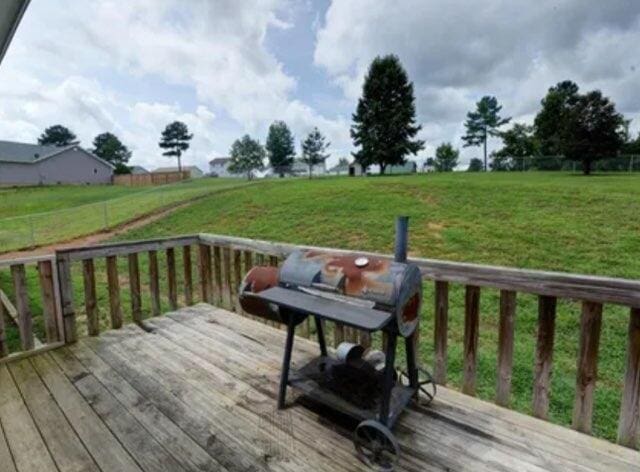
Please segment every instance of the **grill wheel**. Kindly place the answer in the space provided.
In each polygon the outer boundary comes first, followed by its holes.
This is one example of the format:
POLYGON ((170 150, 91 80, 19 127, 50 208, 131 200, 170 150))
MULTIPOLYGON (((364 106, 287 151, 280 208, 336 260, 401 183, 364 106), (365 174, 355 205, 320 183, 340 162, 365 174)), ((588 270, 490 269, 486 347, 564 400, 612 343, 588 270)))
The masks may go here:
POLYGON ((374 420, 367 420, 360 423, 357 427, 354 434, 354 443, 358 457, 363 463, 377 471, 384 472, 389 472, 393 470, 399 459, 400 451, 399 445, 391 430, 379 422, 374 420))

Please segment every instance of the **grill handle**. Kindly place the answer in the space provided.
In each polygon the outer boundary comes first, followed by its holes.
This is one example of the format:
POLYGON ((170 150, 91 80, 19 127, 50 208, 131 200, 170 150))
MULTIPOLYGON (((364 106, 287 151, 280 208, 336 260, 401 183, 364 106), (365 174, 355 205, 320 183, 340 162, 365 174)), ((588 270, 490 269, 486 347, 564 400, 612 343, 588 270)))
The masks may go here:
POLYGON ((395 254, 394 261, 401 263, 405 263, 407 259, 408 235, 408 224, 409 216, 398 216, 396 219, 395 249, 395 254))

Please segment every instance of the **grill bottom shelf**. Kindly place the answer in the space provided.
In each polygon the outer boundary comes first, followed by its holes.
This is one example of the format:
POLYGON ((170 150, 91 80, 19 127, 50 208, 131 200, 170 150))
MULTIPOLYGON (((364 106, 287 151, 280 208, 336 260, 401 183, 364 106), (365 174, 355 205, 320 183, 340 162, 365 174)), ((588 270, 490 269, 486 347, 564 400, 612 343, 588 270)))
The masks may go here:
MULTIPOLYGON (((314 359, 300 369, 292 370, 289 377, 288 385, 299 390, 309 399, 361 421, 371 419, 378 419, 383 392, 383 381, 382 374, 377 372, 365 365, 355 366, 339 361, 329 356, 321 356, 314 359)), ((391 392, 388 427, 392 427, 403 410, 408 404, 416 393, 416 389, 396 383, 391 392)))

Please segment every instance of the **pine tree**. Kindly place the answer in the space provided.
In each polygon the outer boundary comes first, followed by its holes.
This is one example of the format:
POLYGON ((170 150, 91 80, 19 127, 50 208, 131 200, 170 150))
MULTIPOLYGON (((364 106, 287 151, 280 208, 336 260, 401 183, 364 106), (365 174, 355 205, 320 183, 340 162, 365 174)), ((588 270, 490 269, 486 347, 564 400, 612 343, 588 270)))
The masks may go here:
POLYGON ((483 145, 484 153, 484 170, 487 171, 487 140, 489 136, 498 136, 498 128, 509 122, 511 118, 501 118, 499 114, 502 108, 495 97, 489 96, 484 96, 476 105, 476 111, 467 113, 467 120, 465 121, 466 135, 461 138, 465 143, 463 147, 483 145))
POLYGON ((66 127, 61 125, 54 125, 45 129, 38 139, 38 145, 50 145, 60 147, 68 146, 76 142, 76 135, 66 127))
POLYGON ((366 168, 374 164, 379 165, 382 175, 388 165, 402 165, 409 154, 415 155, 424 148, 424 140, 413 139, 421 129, 421 125, 416 125, 416 114, 413 87, 397 56, 389 55, 382 57, 376 57, 370 66, 364 82, 362 96, 359 100, 351 129, 351 135, 355 146, 361 148, 354 155, 356 161, 366 168))
POLYGON ((238 174, 246 173, 247 179, 252 180, 254 170, 262 170, 264 167, 264 159, 266 155, 264 147, 258 141, 253 139, 249 135, 245 135, 240 139, 236 140, 232 145, 230 152, 230 163, 228 168, 231 173, 238 174))
POLYGON ((163 149, 168 149, 162 154, 165 156, 175 156, 178 161, 178 171, 182 172, 181 160, 181 156, 189 147, 189 142, 193 137, 193 135, 189 133, 187 125, 179 121, 174 121, 166 126, 165 130, 161 133, 161 139, 158 146, 163 149))
POLYGON ((294 138, 286 123, 282 121, 275 121, 270 125, 266 143, 266 149, 271 166, 274 172, 281 177, 290 172, 293 164, 295 155, 294 138))
POLYGON ((312 179, 312 171, 314 166, 321 164, 331 155, 325 153, 330 144, 318 129, 316 126, 311 133, 309 133, 301 145, 302 149, 302 156, 301 161, 308 165, 309 173, 309 178, 312 179))

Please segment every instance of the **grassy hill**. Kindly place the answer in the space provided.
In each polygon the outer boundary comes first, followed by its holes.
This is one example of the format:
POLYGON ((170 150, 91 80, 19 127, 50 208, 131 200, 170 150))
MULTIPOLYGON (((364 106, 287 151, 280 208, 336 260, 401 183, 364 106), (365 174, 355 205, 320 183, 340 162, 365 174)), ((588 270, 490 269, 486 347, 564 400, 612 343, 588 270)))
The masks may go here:
MULTIPOLYGON (((126 240, 181 233, 208 232, 315 245, 391 252, 393 243, 393 218, 399 214, 410 215, 410 251, 412 255, 461 261, 627 277, 640 279, 640 175, 613 175, 586 177, 557 173, 447 174, 384 177, 273 181, 208 197, 157 222, 129 233, 126 240)), ((624 364, 628 310, 606 305, 602 332, 594 424, 594 434, 615 439, 624 364)), ((552 388, 551 421, 570 425, 574 393, 580 305, 570 301, 559 302, 552 388)), ((519 295, 513 381, 513 408, 530 413, 538 301, 533 296, 519 295)), ((478 396, 491 400, 495 395, 498 300, 498 291, 482 290, 481 310, 478 396)), ((463 331, 463 287, 456 287, 451 291, 449 333, 449 376, 451 385, 461 385, 463 331)), ((426 284, 421 327, 421 358, 428 365, 432 359, 433 301, 431 284, 426 284)))

